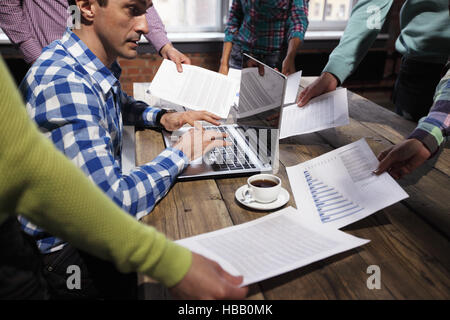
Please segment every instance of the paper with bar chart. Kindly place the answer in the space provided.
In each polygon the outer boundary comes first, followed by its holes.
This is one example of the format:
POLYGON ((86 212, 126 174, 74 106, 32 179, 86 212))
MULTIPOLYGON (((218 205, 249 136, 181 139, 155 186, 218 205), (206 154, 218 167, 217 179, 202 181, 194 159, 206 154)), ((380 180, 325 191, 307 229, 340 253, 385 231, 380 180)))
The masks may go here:
POLYGON ((336 228, 340 228, 366 217, 409 196, 389 174, 385 173, 379 176, 374 175, 372 171, 377 168, 378 161, 365 140, 361 139, 355 142, 298 165, 286 168, 297 207, 305 216, 336 228))

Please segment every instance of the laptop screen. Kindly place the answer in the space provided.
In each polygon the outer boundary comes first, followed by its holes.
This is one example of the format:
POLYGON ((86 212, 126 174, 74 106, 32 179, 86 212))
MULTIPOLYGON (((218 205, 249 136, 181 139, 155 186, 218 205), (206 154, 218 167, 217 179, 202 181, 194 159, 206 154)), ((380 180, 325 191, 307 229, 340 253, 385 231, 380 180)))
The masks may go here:
POLYGON ((239 96, 239 100, 236 117, 237 124, 242 126, 261 127, 269 129, 279 129, 281 119, 280 114, 283 105, 284 95, 287 78, 286 76, 246 54, 243 54, 243 61, 239 96))

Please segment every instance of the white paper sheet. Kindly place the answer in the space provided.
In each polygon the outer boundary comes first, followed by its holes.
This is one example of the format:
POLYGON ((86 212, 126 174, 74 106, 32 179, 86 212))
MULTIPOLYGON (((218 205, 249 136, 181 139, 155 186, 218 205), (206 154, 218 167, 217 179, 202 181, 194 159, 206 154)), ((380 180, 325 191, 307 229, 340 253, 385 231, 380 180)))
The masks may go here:
POLYGON ((284 101, 284 105, 287 105, 295 103, 298 93, 301 79, 302 71, 295 72, 297 73, 292 74, 287 77, 287 85, 285 93, 284 101))
POLYGON ((366 244, 369 240, 361 239, 332 228, 303 219, 301 214, 292 207, 289 207, 247 223, 180 240, 177 243, 209 258, 217 262, 228 272, 234 275, 244 275, 242 287, 298 268, 347 250, 366 244))
POLYGON ((151 94, 160 98, 183 106, 190 109, 197 110, 205 110, 213 113, 223 118, 227 118, 229 112, 234 100, 239 87, 239 82, 235 79, 197 66, 189 65, 183 65, 183 72, 179 73, 174 62, 165 59, 161 65, 150 86, 150 90, 151 94))
MULTIPOLYGON (((241 70, 232 68, 229 68, 228 77, 235 80, 236 81, 240 84, 241 78, 241 70)), ((233 105, 236 107, 238 106, 239 100, 239 92, 240 86, 237 86, 237 89, 236 94, 233 101, 233 105)))
POLYGON ((371 172, 379 166, 377 159, 364 139, 361 139, 355 142, 298 165, 286 168, 294 197, 298 208, 311 219, 336 228, 340 228, 366 217, 384 208, 408 197, 408 195, 388 173, 377 176, 371 172))
POLYGON ((280 139, 301 134, 309 133, 330 128, 349 124, 347 91, 344 87, 309 100, 311 101, 300 109, 296 104, 283 108, 280 135, 280 139))

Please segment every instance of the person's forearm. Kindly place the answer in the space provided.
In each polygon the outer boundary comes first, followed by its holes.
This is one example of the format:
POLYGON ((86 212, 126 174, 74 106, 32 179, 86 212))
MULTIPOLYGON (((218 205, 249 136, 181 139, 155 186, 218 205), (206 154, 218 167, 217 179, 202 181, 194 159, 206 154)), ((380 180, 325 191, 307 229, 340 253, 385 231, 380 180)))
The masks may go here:
POLYGON ((286 58, 286 59, 291 60, 295 60, 295 57, 301 45, 302 41, 298 38, 293 38, 289 40, 286 58))
POLYGON ((231 42, 224 42, 223 47, 222 56, 220 62, 221 65, 228 66, 229 64, 230 55, 232 50, 233 43, 231 42))
POLYGON ((149 26, 149 32, 145 36, 148 41, 152 44, 157 52, 160 53, 161 49, 167 44, 171 41, 167 38, 167 34, 165 28, 165 27, 161 19, 154 6, 151 6, 147 11, 146 16, 147 22, 149 26))
POLYGON ((41 45, 34 37, 28 20, 23 11, 21 0, 11 0, 9 1, 4 1, 0 6, 0 27, 8 37, 13 44, 17 45, 24 56, 27 63, 31 63, 37 59, 41 53, 42 49, 41 45))
POLYGON ((338 46, 334 49, 329 58, 329 61, 322 72, 328 72, 336 76, 341 84, 355 70, 377 37, 385 20, 393 1, 391 0, 359 0, 353 9, 346 28, 338 46))

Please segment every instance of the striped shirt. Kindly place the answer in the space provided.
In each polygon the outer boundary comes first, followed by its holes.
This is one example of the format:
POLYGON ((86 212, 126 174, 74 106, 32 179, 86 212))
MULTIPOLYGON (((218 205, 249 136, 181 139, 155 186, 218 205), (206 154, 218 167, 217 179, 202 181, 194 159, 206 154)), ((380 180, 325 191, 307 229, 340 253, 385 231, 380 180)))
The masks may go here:
POLYGON ((412 132, 408 138, 414 138, 419 140, 428 148, 432 155, 434 155, 438 152, 439 148, 446 140, 450 134, 450 69, 449 69, 438 85, 435 93, 433 105, 428 115, 420 120, 416 129, 412 132))
MULTIPOLYGON (((148 126, 153 126, 160 109, 153 108, 126 95, 121 89, 119 79, 121 70, 116 61, 109 70, 82 41, 68 28, 60 41, 55 41, 43 50, 42 54, 29 70, 20 87, 26 102, 27 112, 44 134, 96 184, 119 206, 138 219, 149 213, 155 205, 168 191, 178 174, 183 171, 189 161, 181 151, 173 148, 167 148, 150 162, 133 170, 128 174, 122 174, 121 159, 123 125, 122 124, 122 111, 125 119, 130 118, 128 114, 130 110, 140 110, 141 121, 148 126)), ((25 231, 35 237, 39 248, 45 253, 56 251, 64 246, 63 241, 48 234, 23 218, 19 219, 25 231)))
POLYGON ((228 21, 225 30, 225 42, 229 42, 238 43, 244 51, 256 54, 267 54, 275 52, 280 52, 283 48, 287 48, 288 41, 293 38, 300 38, 302 41, 308 25, 308 21, 307 17, 309 0, 233 0, 229 13, 228 21))
MULTIPOLYGON (((0 5, 0 27, 8 37, 13 44, 17 45, 24 56, 27 63, 31 63, 37 59, 41 53, 43 48, 55 40, 60 39, 68 25, 69 19, 68 0, 9 0, 3 1, 0 5)), ((164 26, 158 14, 153 6, 147 10, 146 16, 150 31, 145 36, 153 45, 158 53, 165 44, 169 43, 164 26)))

